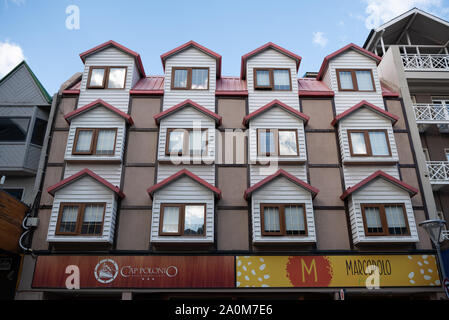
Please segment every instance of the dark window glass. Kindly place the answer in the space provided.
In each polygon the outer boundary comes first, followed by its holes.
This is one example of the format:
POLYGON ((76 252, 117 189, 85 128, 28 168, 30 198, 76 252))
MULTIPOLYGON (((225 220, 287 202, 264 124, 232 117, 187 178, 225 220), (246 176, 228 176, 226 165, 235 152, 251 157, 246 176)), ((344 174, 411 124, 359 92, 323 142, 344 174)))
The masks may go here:
POLYGON ((9 141, 20 142, 24 142, 26 139, 29 124, 30 120, 29 118, 0 118, 0 140, 5 142, 9 141))
POLYGON ((47 123, 48 122, 40 119, 36 119, 33 130, 33 134, 31 139, 31 143, 42 146, 44 140, 47 123))
POLYGON ((16 188, 18 189, 13 188, 9 189, 8 188, 4 189, 0 189, 3 191, 9 194, 20 201, 21 201, 23 194, 24 189, 23 191, 23 189, 16 188))

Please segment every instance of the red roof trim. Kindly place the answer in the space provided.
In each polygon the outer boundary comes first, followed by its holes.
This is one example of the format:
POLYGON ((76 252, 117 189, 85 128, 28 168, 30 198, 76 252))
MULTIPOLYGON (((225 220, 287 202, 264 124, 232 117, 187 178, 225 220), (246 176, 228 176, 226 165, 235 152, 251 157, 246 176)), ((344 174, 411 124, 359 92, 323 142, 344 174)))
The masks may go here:
POLYGON ((86 168, 77 173, 65 179, 54 185, 47 188, 47 192, 52 195, 54 196, 54 193, 58 190, 75 181, 87 175, 111 190, 117 194, 120 198, 124 198, 125 194, 116 186, 115 186, 92 171, 86 168))
POLYGON ((298 71, 302 57, 298 55, 271 42, 269 42, 265 44, 246 54, 242 56, 241 61, 241 73, 240 78, 243 79, 245 78, 246 68, 246 60, 253 56, 258 54, 270 48, 274 49, 296 60, 296 68, 298 71))
POLYGON ((332 91, 315 91, 300 90, 299 89, 298 94, 300 97, 334 97, 334 92, 332 91))
POLYGON ((129 115, 118 109, 107 103, 101 99, 98 99, 94 101, 65 115, 64 117, 67 122, 70 122, 72 118, 77 116, 83 113, 99 106, 102 106, 106 108, 115 113, 126 120, 130 125, 133 125, 133 120, 130 115, 129 115))
POLYGON ((156 124, 159 124, 160 120, 165 117, 184 108, 185 107, 192 107, 210 117, 214 119, 219 126, 221 123, 222 117, 215 113, 196 103, 189 99, 188 99, 162 112, 155 115, 154 116, 154 117, 156 124))
POLYGON ((146 77, 143 65, 139 54, 116 42, 112 40, 110 40, 106 42, 86 51, 81 53, 80 57, 83 62, 84 63, 87 56, 96 52, 104 49, 110 46, 113 46, 122 51, 133 56, 136 60, 137 66, 142 77, 146 77))
POLYGON ((248 96, 248 91, 246 90, 242 90, 244 91, 216 91, 215 94, 217 96, 248 96))
POLYGON ((78 95, 80 94, 80 90, 78 89, 65 89, 67 90, 63 90, 62 93, 64 95, 78 95))
POLYGON ((245 190, 244 194, 244 198, 247 199, 250 197, 253 192, 262 187, 266 184, 270 182, 280 176, 287 178, 287 179, 301 187, 312 193, 313 198, 319 193, 319 189, 318 189, 299 179, 282 169, 278 169, 273 175, 268 176, 257 183, 255 184, 251 187, 245 190))
POLYGON ((395 98, 399 97, 399 94, 394 92, 387 92, 383 91, 382 94, 382 96, 387 98, 390 97, 395 98))
POLYGON ((280 107, 286 111, 292 114, 292 115, 301 119, 306 123, 307 123, 310 118, 310 117, 293 108, 278 100, 274 100, 269 103, 253 112, 244 117, 243 122, 244 126, 248 125, 249 121, 254 118, 265 112, 273 107, 280 107))
POLYGON ((353 43, 351 43, 325 57, 322 64, 318 74, 316 78, 317 80, 321 80, 328 65, 329 61, 337 56, 350 49, 355 50, 375 60, 376 60, 377 64, 382 60, 382 58, 369 51, 362 48, 358 46, 353 43))
POLYGON ((217 60, 217 78, 221 78, 221 64, 222 56, 215 52, 199 44, 192 40, 171 50, 161 55, 161 60, 163 65, 164 71, 165 69, 165 60, 171 56, 180 52, 190 47, 195 47, 201 51, 211 56, 217 60))
POLYGON ((341 201, 345 199, 353 193, 378 178, 382 178, 404 189, 409 192, 412 197, 418 193, 417 189, 395 178, 380 170, 378 170, 369 176, 353 186, 345 190, 343 194, 340 197, 341 201))
POLYGON ((365 100, 364 100, 359 103, 336 116, 331 123, 334 126, 341 120, 349 115, 354 112, 363 107, 366 107, 379 114, 389 119, 393 122, 393 124, 397 122, 399 119, 399 117, 384 110, 370 103, 365 100))
POLYGON ((164 90, 130 90, 130 95, 164 95, 164 90))
POLYGON ((201 178, 186 169, 182 169, 176 173, 156 184, 147 189, 147 191, 150 195, 152 197, 154 193, 155 192, 173 182, 181 178, 181 177, 186 176, 197 182, 212 191, 216 195, 219 200, 221 196, 221 190, 217 188, 201 178))

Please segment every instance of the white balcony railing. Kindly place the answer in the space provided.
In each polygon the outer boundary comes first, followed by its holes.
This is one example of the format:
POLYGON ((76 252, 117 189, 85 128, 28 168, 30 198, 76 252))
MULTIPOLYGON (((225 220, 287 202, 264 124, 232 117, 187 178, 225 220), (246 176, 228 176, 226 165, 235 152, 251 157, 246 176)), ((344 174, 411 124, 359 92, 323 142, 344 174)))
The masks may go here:
POLYGON ((449 110, 448 106, 439 104, 414 104, 413 106, 416 122, 419 124, 449 124, 449 110))
POLYGON ((403 65, 405 70, 412 71, 449 71, 449 55, 445 54, 401 54, 403 65))
POLYGON ((442 230, 441 235, 440 241, 443 242, 441 241, 449 240, 449 230, 442 230))
POLYGON ((426 164, 427 164, 427 168, 429 175, 429 177, 431 184, 449 184, 449 161, 427 161, 426 164))

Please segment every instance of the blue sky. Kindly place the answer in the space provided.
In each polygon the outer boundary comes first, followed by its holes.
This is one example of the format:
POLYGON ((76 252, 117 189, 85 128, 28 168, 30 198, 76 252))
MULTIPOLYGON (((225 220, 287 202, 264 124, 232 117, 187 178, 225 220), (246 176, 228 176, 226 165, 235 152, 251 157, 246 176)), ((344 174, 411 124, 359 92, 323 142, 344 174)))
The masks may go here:
POLYGON ((60 85, 74 73, 83 70, 79 53, 112 39, 140 53, 147 75, 159 75, 163 73, 160 55, 190 40, 194 40, 222 55, 223 75, 239 76, 241 56, 267 42, 271 41, 303 57, 299 72, 300 77, 307 71, 317 71, 326 55, 351 42, 362 46, 372 25, 377 25, 415 6, 449 20, 449 0, 363 0, 267 1, 263 0, 189 1, 98 0, 92 1, 82 0, 60 1, 42 0, 0 0, 0 77, 24 56, 36 75, 51 94, 57 91, 60 85), (78 6, 80 13, 80 30, 66 29, 66 8, 70 5, 78 6))

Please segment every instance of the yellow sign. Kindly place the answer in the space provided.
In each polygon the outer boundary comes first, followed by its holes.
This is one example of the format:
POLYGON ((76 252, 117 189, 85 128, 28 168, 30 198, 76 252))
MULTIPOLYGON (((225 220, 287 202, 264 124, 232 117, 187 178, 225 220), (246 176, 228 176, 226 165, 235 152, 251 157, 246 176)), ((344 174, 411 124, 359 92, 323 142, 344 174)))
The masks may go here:
POLYGON ((384 255, 342 256, 337 255, 331 256, 236 256, 236 287, 364 287, 368 286, 381 287, 440 286, 440 282, 436 260, 434 255, 413 255, 384 255))

